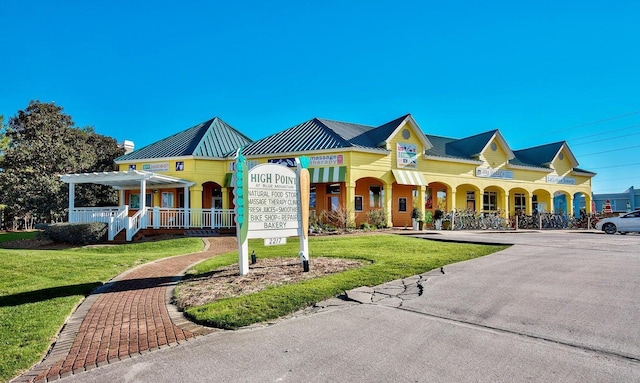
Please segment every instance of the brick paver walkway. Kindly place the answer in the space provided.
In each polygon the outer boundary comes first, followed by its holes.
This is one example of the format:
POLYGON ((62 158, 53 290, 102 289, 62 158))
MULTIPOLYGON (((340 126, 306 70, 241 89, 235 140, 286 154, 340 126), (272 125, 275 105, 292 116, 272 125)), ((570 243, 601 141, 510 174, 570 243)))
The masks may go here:
POLYGON ((237 243, 234 237, 205 238, 207 245, 203 252, 163 259, 140 266, 122 274, 90 295, 78 308, 71 319, 67 323, 51 351, 44 360, 29 371, 14 380, 14 382, 48 382, 70 375, 147 352, 174 345, 212 331, 187 321, 169 302, 171 295, 171 288, 187 268, 195 263, 219 254, 237 249, 237 243))

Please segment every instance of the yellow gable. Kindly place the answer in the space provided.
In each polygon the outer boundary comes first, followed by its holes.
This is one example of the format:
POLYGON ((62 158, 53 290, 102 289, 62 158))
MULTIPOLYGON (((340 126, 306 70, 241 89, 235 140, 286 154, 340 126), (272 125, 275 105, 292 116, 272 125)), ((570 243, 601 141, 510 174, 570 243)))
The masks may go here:
POLYGON ((552 167, 558 175, 562 175, 572 170, 573 167, 570 159, 570 155, 564 147, 562 149, 552 162, 552 167))
POLYGON ((505 148, 503 144, 495 136, 484 149, 480 154, 480 160, 484 162, 486 167, 493 168, 498 168, 503 167, 506 165, 508 158, 508 148, 505 148))
POLYGON ((388 148, 391 152, 392 160, 392 167, 414 169, 416 169, 426 148, 423 140, 421 139, 424 135, 421 131, 410 122, 406 122, 400 126, 389 139, 388 148))

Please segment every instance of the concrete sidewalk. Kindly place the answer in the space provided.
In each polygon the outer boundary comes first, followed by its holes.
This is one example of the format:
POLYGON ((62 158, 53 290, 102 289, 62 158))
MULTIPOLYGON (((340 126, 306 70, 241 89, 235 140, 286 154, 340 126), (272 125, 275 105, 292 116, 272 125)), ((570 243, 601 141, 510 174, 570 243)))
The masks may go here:
MULTIPOLYGON (((76 349, 91 349, 92 342, 78 335, 66 357, 49 364, 36 375, 24 376, 32 381, 65 377, 64 382, 164 382, 187 381, 264 382, 268 381, 313 382, 341 381, 360 382, 623 382, 640 381, 640 305, 637 298, 640 292, 640 235, 614 236, 585 231, 443 232, 410 233, 428 239, 462 242, 517 244, 499 253, 452 265, 420 275, 369 288, 361 288, 346 292, 351 301, 335 299, 320 303, 310 316, 308 310, 268 325, 258 325, 236 331, 219 331, 195 338, 197 331, 181 329, 189 342, 175 341, 176 347, 154 347, 160 351, 148 353, 140 349, 140 334, 137 342, 129 343, 121 335, 123 355, 106 361, 123 361, 102 366, 90 353, 75 352, 76 349)), ((147 278, 159 278, 150 286, 138 286, 145 296, 160 287, 166 295, 166 275, 179 275, 178 271, 147 274, 147 278)), ((181 328, 162 319, 154 324, 172 328, 181 328)), ((130 338, 135 325, 150 328, 146 321, 128 326, 130 338)), ((236 248, 234 239, 216 246, 236 248)), ((106 336, 102 333, 90 338, 95 341, 106 336)), ((140 279, 144 277, 126 274, 127 278, 140 279)), ((136 311, 125 305, 121 311, 136 311)), ((185 258, 185 264, 196 260, 185 258)), ((160 298, 152 298, 160 306, 160 298)), ((123 295, 121 299, 134 299, 123 295)))
POLYGON ((423 233, 425 237, 456 241, 518 243, 501 252, 444 267, 445 275, 437 270, 415 277, 359 291, 360 303, 335 299, 321 303, 322 308, 311 316, 301 313, 272 324, 231 331, 219 331, 180 345, 66 378, 64 382, 207 382, 436 382, 440 383, 479 382, 640 382, 640 306, 637 298, 640 292, 640 236, 610 236, 574 231, 564 232, 521 232, 517 233, 463 232, 423 233))
POLYGON ((219 254, 237 249, 236 239, 232 237, 205 238, 206 246, 203 252, 167 258, 142 265, 123 273, 95 291, 85 299, 67 322, 50 352, 43 361, 27 372, 16 378, 11 382, 42 382, 51 381, 155 350, 180 344, 197 336, 212 332, 213 330, 189 322, 169 304, 173 285, 189 266, 219 254))

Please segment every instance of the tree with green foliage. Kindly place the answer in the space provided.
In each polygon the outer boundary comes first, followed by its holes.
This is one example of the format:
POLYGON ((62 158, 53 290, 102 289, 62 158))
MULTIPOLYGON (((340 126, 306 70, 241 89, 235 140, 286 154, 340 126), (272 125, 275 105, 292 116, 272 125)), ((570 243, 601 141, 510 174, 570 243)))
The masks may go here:
POLYGON ((5 149, 8 145, 8 137, 6 134, 6 126, 4 122, 4 116, 0 114, 0 161, 2 157, 5 149))
MULTIPOLYGON (((66 216, 68 208, 68 185, 60 181, 59 174, 104 171, 114 170, 114 159, 124 153, 113 138, 97 134, 91 127, 77 128, 69 115, 63 113, 63 108, 52 103, 43 103, 39 101, 31 101, 25 110, 20 110, 16 116, 10 118, 4 137, 5 146, 0 161, 0 204, 4 204, 9 217, 5 217, 5 221, 14 220, 23 222, 16 227, 28 228, 39 222, 59 222, 66 216)), ((84 185, 76 189, 76 205, 81 206, 115 205, 117 201, 117 195, 114 189, 97 185, 84 185)))

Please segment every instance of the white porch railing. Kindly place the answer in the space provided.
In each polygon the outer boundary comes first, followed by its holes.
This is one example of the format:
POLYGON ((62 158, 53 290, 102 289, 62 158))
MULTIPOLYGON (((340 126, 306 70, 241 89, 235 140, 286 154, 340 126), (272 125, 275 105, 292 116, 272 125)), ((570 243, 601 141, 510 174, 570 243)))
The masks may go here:
POLYGON ((235 216, 234 209, 197 209, 175 208, 147 208, 143 210, 138 210, 133 216, 129 217, 128 205, 123 207, 109 207, 75 208, 70 212, 69 221, 75 223, 104 222, 108 223, 108 239, 112 241, 121 230, 126 229, 126 237, 129 242, 139 230, 145 228, 161 229, 190 228, 205 228, 210 229, 235 228, 235 216))
POLYGON ((146 227, 146 219, 147 217, 146 210, 142 209, 137 211, 133 216, 129 218, 128 223, 126 237, 126 241, 131 241, 136 233, 142 228, 146 227))
POLYGON ((125 206, 115 217, 111 217, 108 228, 108 240, 114 240, 115 236, 122 230, 128 227, 129 218, 128 215, 128 206, 125 206))
POLYGON ((81 207, 72 209, 69 214, 69 223, 80 223, 103 222, 108 224, 108 240, 113 240, 118 233, 127 227, 128 217, 128 206, 122 207, 81 207))
POLYGON ((174 208, 156 208, 148 208, 148 217, 149 227, 156 228, 207 228, 214 229, 235 227, 235 216, 234 209, 196 209, 174 208))
POLYGON ((72 209, 69 214, 69 223, 75 223, 102 222, 109 223, 112 217, 118 215, 123 208, 116 206, 114 207, 80 207, 72 209))
POLYGON ((193 209, 199 211, 193 212, 197 215, 200 214, 200 220, 202 227, 210 228, 214 229, 223 228, 230 228, 235 227, 235 216, 234 209, 193 209))

